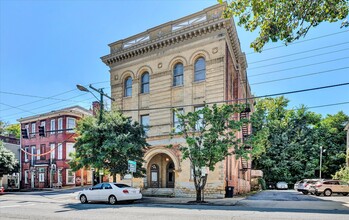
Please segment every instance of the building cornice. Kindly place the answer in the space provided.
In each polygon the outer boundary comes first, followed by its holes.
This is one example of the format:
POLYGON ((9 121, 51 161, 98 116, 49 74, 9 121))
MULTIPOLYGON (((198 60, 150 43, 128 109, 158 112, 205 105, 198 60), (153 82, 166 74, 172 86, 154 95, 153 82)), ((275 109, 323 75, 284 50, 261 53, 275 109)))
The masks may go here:
POLYGON ((111 66, 123 61, 142 55, 191 39, 223 29, 226 29, 234 51, 235 56, 238 60, 241 54, 240 44, 237 35, 233 19, 226 19, 222 18, 222 14, 227 4, 222 5, 218 4, 191 15, 182 18, 177 20, 166 23, 125 39, 109 44, 110 48, 110 54, 109 54, 100 58, 106 65, 111 66))
POLYGON ((72 116, 81 117, 88 115, 92 115, 92 112, 82 107, 78 106, 75 106, 67 108, 49 112, 36 115, 23 118, 16 120, 21 123, 26 123, 39 120, 44 120, 50 117, 64 116, 64 115, 68 116, 72 116))

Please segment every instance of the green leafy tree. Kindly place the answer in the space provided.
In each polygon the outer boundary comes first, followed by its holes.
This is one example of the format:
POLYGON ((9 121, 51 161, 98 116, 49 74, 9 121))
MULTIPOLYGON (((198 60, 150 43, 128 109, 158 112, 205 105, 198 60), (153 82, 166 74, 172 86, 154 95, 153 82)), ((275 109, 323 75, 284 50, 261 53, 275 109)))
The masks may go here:
POLYGON ((7 125, 7 123, 1 120, 0 121, 0 135, 4 135, 5 133, 5 129, 7 125))
MULTIPOLYGON (((311 28, 316 26, 323 22, 336 22, 344 19, 348 16, 349 6, 349 0, 343 0, 271 0, 264 1, 258 0, 231 0, 223 16, 227 17, 237 16, 238 20, 237 25, 244 27, 247 31, 251 31, 259 30, 259 36, 249 45, 256 51, 260 52, 265 44, 271 40, 273 42, 282 41, 286 44, 290 43, 306 35, 311 28)), ((348 20, 343 20, 342 26, 348 27, 348 20)), ((224 0, 217 0, 222 4, 224 0)))
POLYGON ((339 168, 344 166, 346 162, 346 131, 344 130, 345 126, 349 120, 349 116, 340 111, 336 114, 332 115, 328 115, 323 119, 318 127, 319 133, 319 137, 322 143, 320 143, 324 150, 323 154, 322 169, 322 176, 325 178, 329 178, 337 172, 339 168))
POLYGON ((18 170, 18 162, 15 158, 15 157, 14 153, 4 147, 4 145, 2 141, 0 141, 0 185, 1 187, 2 179, 3 175, 6 174, 11 174, 11 173, 16 171, 17 168, 18 170))
POLYGON ((144 175, 145 170, 141 167, 143 162, 144 150, 148 145, 146 142, 144 128, 136 122, 133 122, 124 116, 118 111, 111 111, 103 113, 103 120, 99 123, 97 118, 91 116, 81 119, 77 124, 77 131, 78 137, 74 147, 76 151, 70 163, 69 163, 74 170, 77 170, 83 167, 92 167, 98 170, 106 171, 112 174, 114 183, 116 180, 116 174, 126 175, 128 168, 128 160, 137 161, 137 172, 133 174, 136 177, 140 177, 144 175))
POLYGON ((182 160, 189 159, 193 170, 193 176, 196 193, 196 202, 203 202, 202 197, 207 180, 208 173, 206 171, 206 168, 213 172, 216 164, 226 158, 226 156, 230 155, 230 149, 234 149, 235 154, 238 156, 247 156, 247 152, 236 137, 236 131, 241 130, 242 123, 248 123, 247 119, 242 121, 233 120, 234 114, 239 113, 244 109, 244 105, 222 105, 220 106, 214 105, 210 107, 206 105, 203 108, 194 112, 185 113, 177 112, 177 116, 179 120, 178 130, 180 130, 177 134, 185 138, 187 144, 183 144, 179 147, 182 154, 182 160))
POLYGON ((13 135, 17 138, 20 138, 21 131, 20 128, 20 124, 12 124, 5 127, 5 133, 9 135, 13 135))
POLYGON ((283 97, 259 99, 255 107, 255 111, 251 118, 253 127, 252 146, 260 146, 262 150, 260 150, 259 154, 255 154, 254 167, 263 171, 267 182, 276 182, 282 180, 293 182, 305 178, 313 178, 318 177, 320 158, 320 145, 324 150, 322 164, 322 177, 329 178, 345 164, 345 155, 346 149, 345 145, 346 137, 344 126, 348 122, 348 117, 342 112, 322 118, 319 114, 309 111, 303 106, 297 109, 287 109, 289 100, 283 97))
POLYGON ((260 136, 267 135, 263 138, 259 139, 253 139, 256 145, 265 145, 264 151, 255 157, 254 166, 258 169, 263 170, 264 176, 267 182, 276 182, 282 180, 289 182, 294 182, 299 179, 307 177, 314 177, 318 164, 318 137, 313 131, 313 127, 320 122, 321 116, 317 114, 307 111, 305 107, 302 107, 297 110, 287 110, 288 100, 282 97, 276 98, 267 98, 258 101, 255 107, 256 111, 252 116, 252 121, 260 120, 258 124, 253 124, 253 136, 260 136))
POLYGON ((343 167, 332 176, 334 180, 335 179, 338 179, 349 183, 349 167, 343 167))

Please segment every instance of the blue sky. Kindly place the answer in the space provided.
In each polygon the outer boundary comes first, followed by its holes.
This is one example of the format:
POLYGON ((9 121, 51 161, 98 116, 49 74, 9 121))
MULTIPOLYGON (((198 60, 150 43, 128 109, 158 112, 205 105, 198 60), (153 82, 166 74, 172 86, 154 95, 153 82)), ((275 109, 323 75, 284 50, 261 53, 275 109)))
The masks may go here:
MULTIPOLYGON (((76 88, 76 84, 87 85, 91 83, 98 88, 104 88, 110 94, 109 75, 108 68, 99 58, 109 53, 108 44, 133 35, 166 22, 177 19, 216 4, 216 0, 130 0, 126 1, 116 0, 100 0, 34 1, 0 0, 0 119, 13 124, 19 118, 42 113, 78 104, 88 109, 91 102, 95 100, 91 94, 79 92, 76 88), (37 97, 53 97, 50 99, 43 99, 37 97)), ((257 33, 250 33, 238 27, 238 32, 242 49, 247 55, 247 60, 249 64, 248 73, 253 93, 257 96, 310 88, 349 82, 349 28, 340 30, 340 23, 324 23, 311 30, 307 36, 298 43, 265 51, 259 54, 253 52, 249 45, 252 40, 256 37, 257 33), (304 75, 313 73, 313 75, 273 82, 265 83, 267 81, 304 75)), ((298 107, 302 104, 311 107, 336 103, 349 102, 349 86, 333 88, 294 94, 285 96, 291 100, 290 107, 298 107)), ((336 113, 341 110, 349 115, 349 104, 310 109, 323 115, 336 113)), ((267 44, 265 49, 283 45, 280 42, 267 44)))

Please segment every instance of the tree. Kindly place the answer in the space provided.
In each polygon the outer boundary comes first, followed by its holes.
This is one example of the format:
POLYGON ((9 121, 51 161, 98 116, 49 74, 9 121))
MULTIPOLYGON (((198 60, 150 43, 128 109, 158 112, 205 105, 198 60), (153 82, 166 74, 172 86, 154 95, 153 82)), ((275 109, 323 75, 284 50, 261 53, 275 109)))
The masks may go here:
POLYGON ((5 133, 5 129, 7 125, 7 123, 1 120, 0 121, 0 135, 3 135, 5 133))
POLYGON ((329 114, 323 119, 318 127, 319 133, 319 137, 321 140, 321 147, 322 145, 324 150, 323 154, 322 173, 324 178, 329 178, 337 172, 339 168, 344 166, 346 162, 346 131, 344 130, 345 126, 349 120, 349 116, 340 111, 336 114, 332 115, 329 114))
POLYGON ((5 127, 5 133, 9 135, 13 135, 17 138, 20 138, 21 131, 20 128, 20 124, 12 124, 5 127))
POLYGON ((329 178, 345 164, 345 155, 346 149, 345 145, 346 135, 344 130, 344 126, 349 119, 342 111, 334 115, 329 115, 324 118, 320 115, 310 111, 304 106, 294 109, 287 109, 289 100, 283 97, 259 99, 255 107, 255 111, 251 117, 253 127, 252 146, 257 146, 264 147, 259 154, 255 154, 254 167, 263 170, 265 179, 269 182, 276 182, 282 180, 289 182, 294 182, 300 179, 318 177, 320 158, 320 145, 326 150, 323 154, 322 167, 322 177, 329 178))
POLYGON ((335 173, 336 174, 332 176, 333 179, 337 179, 347 182, 349 182, 349 167, 342 167, 340 170, 335 173))
POLYGON ((263 139, 253 139, 255 145, 265 145, 264 151, 255 157, 254 164, 255 168, 263 170, 264 176, 267 182, 276 182, 281 180, 289 182, 294 182, 299 179, 315 177, 315 171, 318 167, 319 162, 318 155, 318 150, 319 142, 318 137, 313 128, 320 122, 321 116, 312 112, 307 111, 305 107, 303 106, 296 110, 290 110, 286 109, 289 101, 283 97, 276 98, 267 98, 258 101, 255 107, 255 112, 252 116, 252 122, 259 120, 259 124, 253 123, 253 136, 258 136, 267 135, 263 139))
POLYGON ((182 160, 189 159, 193 170, 193 175, 196 194, 196 202, 202 202, 202 196, 206 183, 208 174, 206 171, 207 167, 210 171, 214 171, 216 164, 224 159, 231 154, 229 149, 233 148, 237 156, 246 156, 247 153, 243 150, 244 148, 240 142, 240 140, 236 138, 236 131, 241 130, 242 123, 248 123, 248 120, 233 120, 234 114, 242 112, 246 108, 242 105, 223 105, 221 106, 213 105, 211 109, 209 106, 205 105, 202 109, 185 114, 177 111, 177 115, 179 122, 177 129, 181 130, 177 134, 184 137, 187 143, 181 145, 179 149, 182 153, 182 160))
POLYGON ((1 186, 3 174, 10 174, 15 171, 18 167, 18 162, 15 158, 15 157, 14 153, 7 149, 5 147, 2 141, 0 141, 0 186, 1 186))
MULTIPOLYGON (((223 16, 228 17, 236 16, 238 19, 238 25, 243 27, 248 31, 254 31, 259 28, 259 36, 251 43, 250 47, 256 51, 261 52, 264 45, 271 40, 272 42, 283 41, 286 45, 305 36, 311 28, 316 26, 323 22, 335 22, 347 18, 349 7, 348 8, 349 0, 293 0, 295 1, 283 0, 264 1, 256 0, 232 0, 225 11, 223 16)), ((348 27, 348 22, 344 20, 342 26, 348 27)), ((217 0, 222 4, 223 0, 217 0)))
POLYGON ((99 123, 97 123, 98 119, 96 117, 90 116, 84 118, 79 121, 76 129, 79 136, 74 146, 76 151, 70 163, 69 163, 75 171, 84 167, 92 167, 98 170, 107 171, 112 174, 114 183, 116 180, 116 174, 120 174, 123 175, 127 173, 128 165, 128 160, 137 161, 137 172, 133 175, 136 177, 142 177, 145 171, 142 167, 144 151, 148 145, 146 142, 144 128, 139 124, 130 120, 117 111, 112 111, 103 113, 103 120, 99 123))

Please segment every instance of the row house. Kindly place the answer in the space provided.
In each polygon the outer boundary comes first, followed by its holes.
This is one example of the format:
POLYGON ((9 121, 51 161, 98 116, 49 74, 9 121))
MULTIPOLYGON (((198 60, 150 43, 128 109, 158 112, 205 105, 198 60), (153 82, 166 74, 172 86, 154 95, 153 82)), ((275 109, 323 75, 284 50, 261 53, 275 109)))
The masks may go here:
MULTIPOLYGON (((247 66, 245 55, 242 51, 233 19, 226 19, 222 17, 225 5, 216 5, 193 14, 161 25, 125 39, 109 44, 110 53, 100 59, 110 68, 111 95, 115 100, 112 104, 114 108, 120 108, 125 115, 149 127, 147 131, 147 142, 151 145, 145 153, 144 166, 147 171, 145 178, 133 182, 144 189, 143 194, 165 193, 176 196, 195 196, 191 165, 189 160, 181 160, 181 153, 178 148, 181 144, 185 144, 184 139, 178 136, 170 137, 171 130, 179 123, 173 109, 186 112, 194 111, 203 107, 204 103, 229 103, 246 102, 250 104, 251 91, 248 83, 246 70, 247 66), (171 144, 173 148, 167 148, 171 144)), ((251 162, 243 159, 237 159, 232 155, 216 165, 215 171, 209 173, 205 192, 206 196, 219 198, 224 197, 227 189, 234 187, 234 193, 242 193, 250 191, 251 162)), ((240 138, 246 137, 252 130, 247 126, 235 135, 240 138)), ((244 112, 234 118, 249 117, 249 109, 244 112)))
POLYGON ((85 116, 92 115, 91 111, 85 109, 79 106, 75 106, 19 119, 22 131, 21 142, 21 188, 43 188, 69 186, 91 184, 91 173, 86 170, 80 170, 74 173, 68 164, 71 159, 71 153, 75 151, 74 146, 76 135, 74 129, 78 120, 85 116), (39 134, 39 126, 44 128, 43 134, 39 134), (28 137, 23 137, 27 134, 28 137))

